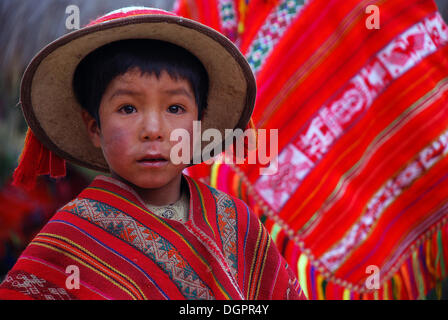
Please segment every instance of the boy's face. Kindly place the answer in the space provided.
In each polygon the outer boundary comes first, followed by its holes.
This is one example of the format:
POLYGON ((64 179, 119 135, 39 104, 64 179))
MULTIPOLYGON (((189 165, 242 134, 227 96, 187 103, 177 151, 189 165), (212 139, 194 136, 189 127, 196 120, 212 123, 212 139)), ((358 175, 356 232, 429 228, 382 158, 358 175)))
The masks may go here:
POLYGON ((94 122, 87 126, 94 145, 101 148, 112 173, 133 184, 138 187, 146 189, 160 188, 179 178, 182 171, 187 165, 183 164, 175 165, 170 161, 170 149, 179 142, 170 141, 170 134, 174 129, 182 128, 188 131, 191 139, 193 130, 193 121, 198 119, 198 109, 192 89, 188 81, 181 79, 175 80, 163 71, 158 80, 155 75, 141 74, 139 69, 132 69, 126 73, 113 79, 102 96, 99 109, 100 129, 94 122))

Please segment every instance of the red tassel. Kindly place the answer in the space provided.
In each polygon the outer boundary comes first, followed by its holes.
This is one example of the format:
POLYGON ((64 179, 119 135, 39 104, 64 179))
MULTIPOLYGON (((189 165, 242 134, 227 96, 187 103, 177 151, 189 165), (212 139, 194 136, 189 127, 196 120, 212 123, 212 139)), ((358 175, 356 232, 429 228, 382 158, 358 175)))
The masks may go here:
POLYGON ((66 174, 65 160, 59 157, 50 151, 44 146, 40 142, 35 136, 30 129, 28 129, 25 140, 24 148, 19 159, 19 166, 14 170, 12 185, 18 187, 28 190, 34 189, 37 179, 38 175, 49 175, 54 178, 64 177, 66 174))
POLYGON ((66 176, 66 163, 64 159, 59 157, 52 152, 48 152, 50 153, 50 162, 49 160, 50 168, 50 176, 53 178, 61 178, 66 176))

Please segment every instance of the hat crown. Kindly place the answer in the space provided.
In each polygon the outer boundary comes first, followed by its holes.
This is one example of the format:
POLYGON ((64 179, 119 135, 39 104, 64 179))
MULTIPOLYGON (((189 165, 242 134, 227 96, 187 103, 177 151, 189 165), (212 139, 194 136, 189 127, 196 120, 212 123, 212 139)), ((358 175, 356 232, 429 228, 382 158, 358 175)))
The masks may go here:
POLYGON ((174 13, 162 9, 149 7, 139 6, 129 6, 131 7, 126 7, 115 10, 105 14, 106 15, 101 16, 87 24, 87 27, 90 26, 122 18, 126 18, 131 16, 148 15, 161 15, 178 16, 174 13))

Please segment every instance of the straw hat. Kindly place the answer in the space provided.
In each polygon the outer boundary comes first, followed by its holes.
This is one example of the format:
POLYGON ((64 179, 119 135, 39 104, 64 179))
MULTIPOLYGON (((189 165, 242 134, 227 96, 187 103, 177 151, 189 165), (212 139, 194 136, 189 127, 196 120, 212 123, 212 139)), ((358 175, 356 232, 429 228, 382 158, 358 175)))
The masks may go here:
POLYGON ((82 166, 101 171, 110 171, 100 149, 94 147, 90 140, 81 116, 81 107, 77 101, 72 86, 74 71, 81 60, 92 51, 106 44, 117 40, 142 38, 162 40, 175 44, 188 50, 201 61, 208 73, 209 79, 209 87, 207 109, 201 124, 202 131, 211 128, 218 129, 225 138, 217 143, 226 143, 227 138, 224 134, 225 129, 247 128, 254 106, 256 93, 256 83, 252 72, 245 58, 231 41, 218 32, 195 21, 178 16, 173 13, 158 9, 141 7, 130 7, 111 12, 97 19, 82 29, 74 31, 59 38, 45 47, 32 59, 23 76, 21 86, 21 104, 25 118, 33 134, 52 154, 82 166))

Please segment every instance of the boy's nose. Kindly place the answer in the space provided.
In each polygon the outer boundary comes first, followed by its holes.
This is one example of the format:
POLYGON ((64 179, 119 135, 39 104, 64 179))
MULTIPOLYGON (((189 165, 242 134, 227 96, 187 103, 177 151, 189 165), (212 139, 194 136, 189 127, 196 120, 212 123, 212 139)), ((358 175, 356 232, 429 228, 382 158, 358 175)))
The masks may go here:
POLYGON ((160 114, 156 112, 151 112, 146 114, 143 118, 143 122, 141 132, 141 139, 145 141, 152 141, 161 140, 163 136, 162 130, 163 128, 162 122, 162 118, 160 114))

